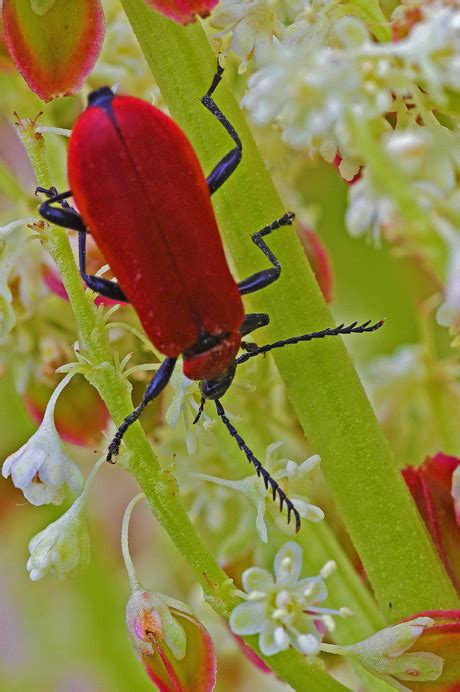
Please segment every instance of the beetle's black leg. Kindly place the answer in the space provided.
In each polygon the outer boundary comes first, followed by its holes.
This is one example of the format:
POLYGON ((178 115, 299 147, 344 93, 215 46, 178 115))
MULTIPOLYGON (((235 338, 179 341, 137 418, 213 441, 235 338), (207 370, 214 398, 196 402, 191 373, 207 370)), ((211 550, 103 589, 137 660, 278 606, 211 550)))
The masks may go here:
POLYGON ((238 285, 242 295, 257 291, 271 284, 279 278, 281 271, 281 266, 278 260, 263 239, 264 236, 268 235, 275 230, 283 226, 291 225, 295 217, 294 213, 288 212, 281 217, 252 235, 252 240, 265 255, 269 260, 274 268, 263 270, 254 274, 242 281, 238 285))
POLYGON ((239 331, 242 336, 245 336, 254 331, 260 328, 269 324, 270 320, 269 315, 265 313, 249 313, 244 316, 244 319, 239 331))
POLYGON ((217 412, 230 434, 235 440, 240 450, 244 453, 248 460, 253 465, 258 476, 262 478, 266 489, 271 489, 273 500, 278 496, 280 503, 280 512, 285 504, 287 508, 287 513, 288 523, 290 523, 291 515, 294 514, 296 531, 297 533, 300 528, 300 515, 293 503, 278 484, 255 456, 226 416, 224 409, 219 400, 215 400, 217 412))
POLYGON ((363 333, 377 331, 384 323, 384 319, 372 324, 370 320, 358 326, 356 321, 348 326, 342 325, 332 328, 328 328, 321 331, 309 333, 304 335, 293 337, 259 347, 250 351, 237 358, 237 366, 255 356, 266 353, 272 350, 286 346, 318 339, 324 338, 329 336, 333 336, 363 333))
POLYGON ((168 383, 172 375, 177 359, 168 357, 163 361, 146 390, 142 401, 124 420, 118 428, 111 443, 108 448, 107 461, 112 463, 112 458, 118 454, 122 439, 126 431, 140 416, 142 412, 149 403, 158 396, 168 383))
POLYGON ((49 189, 37 187, 35 191, 47 195, 49 199, 40 206, 40 213, 45 219, 54 224, 78 231, 79 235, 78 239, 79 249, 79 265, 80 273, 85 283, 89 288, 102 296, 118 301, 129 302, 125 295, 117 283, 103 278, 86 274, 86 237, 89 232, 84 223, 81 217, 75 209, 69 205, 66 199, 72 196, 71 190, 60 194, 54 187, 49 189), (61 207, 54 207, 50 205, 59 203, 61 207))
MULTIPOLYGON (((270 320, 269 315, 265 313, 250 313, 245 315, 243 323, 239 330, 242 336, 244 336, 268 324, 270 320)), ((255 343, 242 341, 240 346, 244 350, 251 351, 257 349, 258 347, 255 343)))
POLYGON ((36 191, 46 195, 50 198, 40 205, 39 210, 41 216, 51 223, 69 229, 76 230, 83 233, 87 233, 88 231, 79 213, 64 200, 72 196, 72 191, 67 191, 59 194, 54 187, 47 189, 37 186, 36 191), (58 203, 59 207, 51 206, 58 203))
POLYGON ((86 285, 92 290, 100 295, 116 301, 130 302, 118 284, 110 280, 93 275, 88 275, 86 272, 86 242, 87 234, 80 231, 78 236, 79 256, 79 261, 80 273, 86 285))
POLYGON ((202 104, 218 119, 232 139, 236 146, 229 153, 225 155, 212 171, 207 179, 208 188, 211 195, 227 180, 237 167, 241 160, 242 154, 242 144, 238 134, 234 128, 213 100, 212 95, 222 79, 223 69, 218 62, 216 72, 210 87, 201 100, 202 104))

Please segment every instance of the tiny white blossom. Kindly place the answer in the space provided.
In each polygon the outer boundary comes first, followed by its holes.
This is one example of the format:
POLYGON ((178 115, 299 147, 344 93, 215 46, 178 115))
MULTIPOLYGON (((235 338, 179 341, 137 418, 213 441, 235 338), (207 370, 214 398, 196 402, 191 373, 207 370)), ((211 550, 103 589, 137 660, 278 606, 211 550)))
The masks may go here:
POLYGON ((230 35, 230 50, 244 59, 240 66, 240 73, 245 70, 248 59, 255 55, 257 60, 272 43, 274 37, 283 35, 284 27, 277 15, 277 8, 280 4, 279 0, 222 0, 213 13, 210 22, 211 26, 222 31, 214 35, 214 39, 220 39, 230 35))
POLYGON ((242 580, 247 600, 237 606, 232 612, 230 619, 230 627, 234 633, 240 635, 259 634, 259 647, 264 655, 271 656, 292 646, 302 653, 308 655, 313 655, 319 652, 322 635, 316 625, 321 621, 326 627, 332 615, 343 616, 348 614, 318 606, 326 599, 328 594, 323 576, 300 578, 302 567, 302 549, 296 542, 288 542, 277 553, 274 563, 274 579, 271 573, 264 569, 256 567, 249 568, 243 574, 242 580))
POLYGON ((56 388, 47 405, 43 420, 38 429, 26 443, 17 451, 9 456, 5 461, 2 468, 2 473, 5 478, 11 476, 14 485, 21 490, 28 501, 37 506, 45 504, 59 504, 64 500, 66 484, 76 496, 81 491, 83 484, 83 477, 76 463, 66 454, 56 429, 54 421, 54 410, 58 397, 73 375, 73 372, 64 378, 56 388))
POLYGON ((50 572, 61 577, 78 566, 85 567, 89 560, 89 538, 83 515, 85 497, 80 496, 65 514, 31 539, 29 546, 30 555, 26 567, 32 581, 38 581, 50 572))
MULTIPOLYGON (((320 508, 310 502, 305 494, 310 474, 315 470, 320 461, 319 455, 314 455, 300 464, 288 459, 278 459, 274 458, 275 453, 283 443, 275 442, 268 446, 266 452, 264 466, 275 481, 279 482, 301 517, 309 521, 318 522, 324 518, 324 513, 320 508)), ((224 479, 213 475, 197 473, 183 474, 199 481, 207 481, 219 486, 231 489, 243 495, 256 507, 256 529, 260 539, 264 543, 268 543, 268 531, 265 519, 267 508, 274 517, 280 530, 291 531, 284 516, 280 515, 275 501, 273 501, 271 490, 266 488, 262 480, 254 473, 242 479, 236 480, 224 479)))

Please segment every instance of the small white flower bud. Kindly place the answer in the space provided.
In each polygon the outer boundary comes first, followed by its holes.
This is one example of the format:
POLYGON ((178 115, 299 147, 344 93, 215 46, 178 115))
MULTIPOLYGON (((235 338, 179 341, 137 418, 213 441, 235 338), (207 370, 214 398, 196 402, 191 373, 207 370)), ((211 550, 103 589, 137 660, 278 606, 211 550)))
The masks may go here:
POLYGON ((62 577, 77 566, 85 567, 89 560, 89 537, 83 516, 84 498, 80 496, 67 512, 34 537, 29 544, 30 555, 26 567, 32 581, 38 581, 50 572, 62 577))

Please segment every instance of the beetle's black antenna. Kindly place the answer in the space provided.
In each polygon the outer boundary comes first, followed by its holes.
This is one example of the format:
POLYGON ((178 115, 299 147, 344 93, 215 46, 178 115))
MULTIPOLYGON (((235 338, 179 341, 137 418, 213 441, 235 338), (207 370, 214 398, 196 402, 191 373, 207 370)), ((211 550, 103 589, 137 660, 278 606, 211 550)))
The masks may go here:
POLYGON ((291 519, 291 515, 294 515, 296 532, 300 531, 301 523, 300 514, 292 502, 276 481, 275 481, 249 448, 227 417, 223 407, 219 400, 215 401, 217 412, 230 434, 236 441, 239 448, 244 453, 248 460, 253 465, 258 476, 262 478, 266 489, 271 489, 273 500, 278 496, 280 503, 280 512, 285 504, 287 508, 287 519, 289 524, 291 519))
POLYGON ((204 397, 201 397, 199 408, 195 417, 193 421, 193 425, 197 424, 203 412, 206 400, 204 397))
POLYGON ((333 336, 363 333, 377 331, 384 323, 383 319, 371 325, 371 319, 357 327, 357 321, 347 326, 343 324, 333 328, 327 328, 321 331, 306 334, 278 341, 271 344, 267 344, 253 349, 237 358, 237 366, 255 356, 266 353, 274 349, 281 348, 285 346, 327 337, 333 336))

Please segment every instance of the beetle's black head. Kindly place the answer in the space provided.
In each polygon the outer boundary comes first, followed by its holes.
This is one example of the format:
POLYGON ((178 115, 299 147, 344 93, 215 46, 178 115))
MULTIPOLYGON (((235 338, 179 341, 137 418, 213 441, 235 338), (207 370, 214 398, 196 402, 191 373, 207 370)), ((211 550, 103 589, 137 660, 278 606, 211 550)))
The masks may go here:
POLYGON ((91 92, 88 97, 88 106, 98 106, 106 109, 110 108, 112 100, 115 95, 109 86, 104 86, 100 88, 91 92))
POLYGON ((213 379, 206 380, 202 380, 199 385, 200 386, 200 390, 204 399, 216 400, 221 398, 225 393, 232 383, 235 375, 237 364, 235 359, 234 359, 227 370, 221 375, 213 379))

